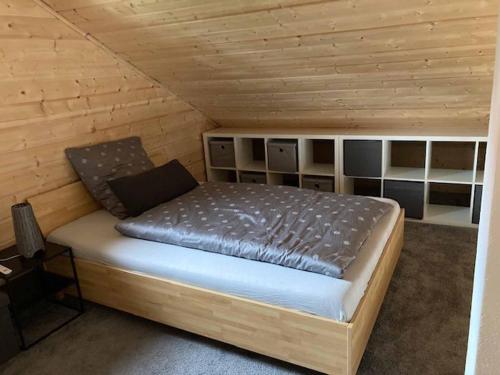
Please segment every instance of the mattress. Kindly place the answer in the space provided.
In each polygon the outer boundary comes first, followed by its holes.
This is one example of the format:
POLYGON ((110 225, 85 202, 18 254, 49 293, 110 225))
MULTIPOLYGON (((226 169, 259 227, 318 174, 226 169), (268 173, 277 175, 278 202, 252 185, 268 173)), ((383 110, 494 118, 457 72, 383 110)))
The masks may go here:
POLYGON ((53 231, 48 237, 50 241, 72 247, 75 255, 79 258, 154 276, 161 277, 212 290, 318 315, 344 322, 350 321, 364 293, 398 217, 400 210, 399 206, 394 200, 380 199, 391 204, 393 208, 377 224, 368 240, 364 243, 356 260, 346 271, 343 280, 315 273, 293 269, 272 264, 172 245, 125 237, 115 230, 114 226, 119 220, 104 210, 100 210, 84 216, 53 231))

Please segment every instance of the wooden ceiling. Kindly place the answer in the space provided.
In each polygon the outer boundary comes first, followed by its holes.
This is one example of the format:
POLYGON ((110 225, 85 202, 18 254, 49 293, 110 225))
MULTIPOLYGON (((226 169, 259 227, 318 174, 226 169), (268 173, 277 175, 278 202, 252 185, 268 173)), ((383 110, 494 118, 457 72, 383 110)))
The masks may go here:
POLYGON ((45 0, 59 14, 96 38, 113 51, 201 110, 222 126, 299 126, 454 127, 487 127, 491 93, 496 31, 497 0, 229 0, 45 0))

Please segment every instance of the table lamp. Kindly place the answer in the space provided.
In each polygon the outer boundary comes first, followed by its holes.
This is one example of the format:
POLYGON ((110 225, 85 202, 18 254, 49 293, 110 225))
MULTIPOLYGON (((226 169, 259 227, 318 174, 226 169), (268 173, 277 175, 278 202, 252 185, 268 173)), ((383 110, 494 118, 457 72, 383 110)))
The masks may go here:
POLYGON ((33 258, 37 252, 44 251, 45 247, 43 237, 35 217, 32 207, 29 203, 21 203, 12 206, 11 209, 15 235, 17 251, 26 258, 33 258))

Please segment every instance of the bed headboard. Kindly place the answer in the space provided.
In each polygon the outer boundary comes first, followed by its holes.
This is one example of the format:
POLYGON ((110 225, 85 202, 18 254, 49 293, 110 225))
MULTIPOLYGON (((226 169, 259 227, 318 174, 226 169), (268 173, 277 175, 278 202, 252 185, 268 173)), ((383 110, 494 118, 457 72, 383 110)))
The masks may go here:
POLYGON ((84 186, 81 182, 76 182, 45 193, 43 193, 28 199, 28 201, 33 207, 34 212, 43 234, 46 235, 55 229, 61 226, 99 209, 100 205, 91 197, 84 186))

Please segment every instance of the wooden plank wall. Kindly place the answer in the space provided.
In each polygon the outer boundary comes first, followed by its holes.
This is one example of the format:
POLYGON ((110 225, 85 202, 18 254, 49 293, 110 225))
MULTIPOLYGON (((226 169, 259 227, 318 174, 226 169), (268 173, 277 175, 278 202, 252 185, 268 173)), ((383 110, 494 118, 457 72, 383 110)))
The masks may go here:
POLYGON ((223 126, 300 126, 413 127, 470 128, 487 127, 491 93, 498 0, 262 0, 256 1, 202 0, 45 0, 64 17, 95 37, 121 56, 130 61, 144 72, 162 82, 223 126))
POLYGON ((133 135, 141 136, 148 153, 157 164, 173 158, 179 158, 199 178, 204 178, 204 166, 200 133, 214 124, 198 111, 152 81, 143 77, 126 64, 113 57, 30 0, 0 0, 0 249, 13 242, 9 206, 30 196, 56 188, 78 180, 62 153, 66 147, 88 144, 133 135))

